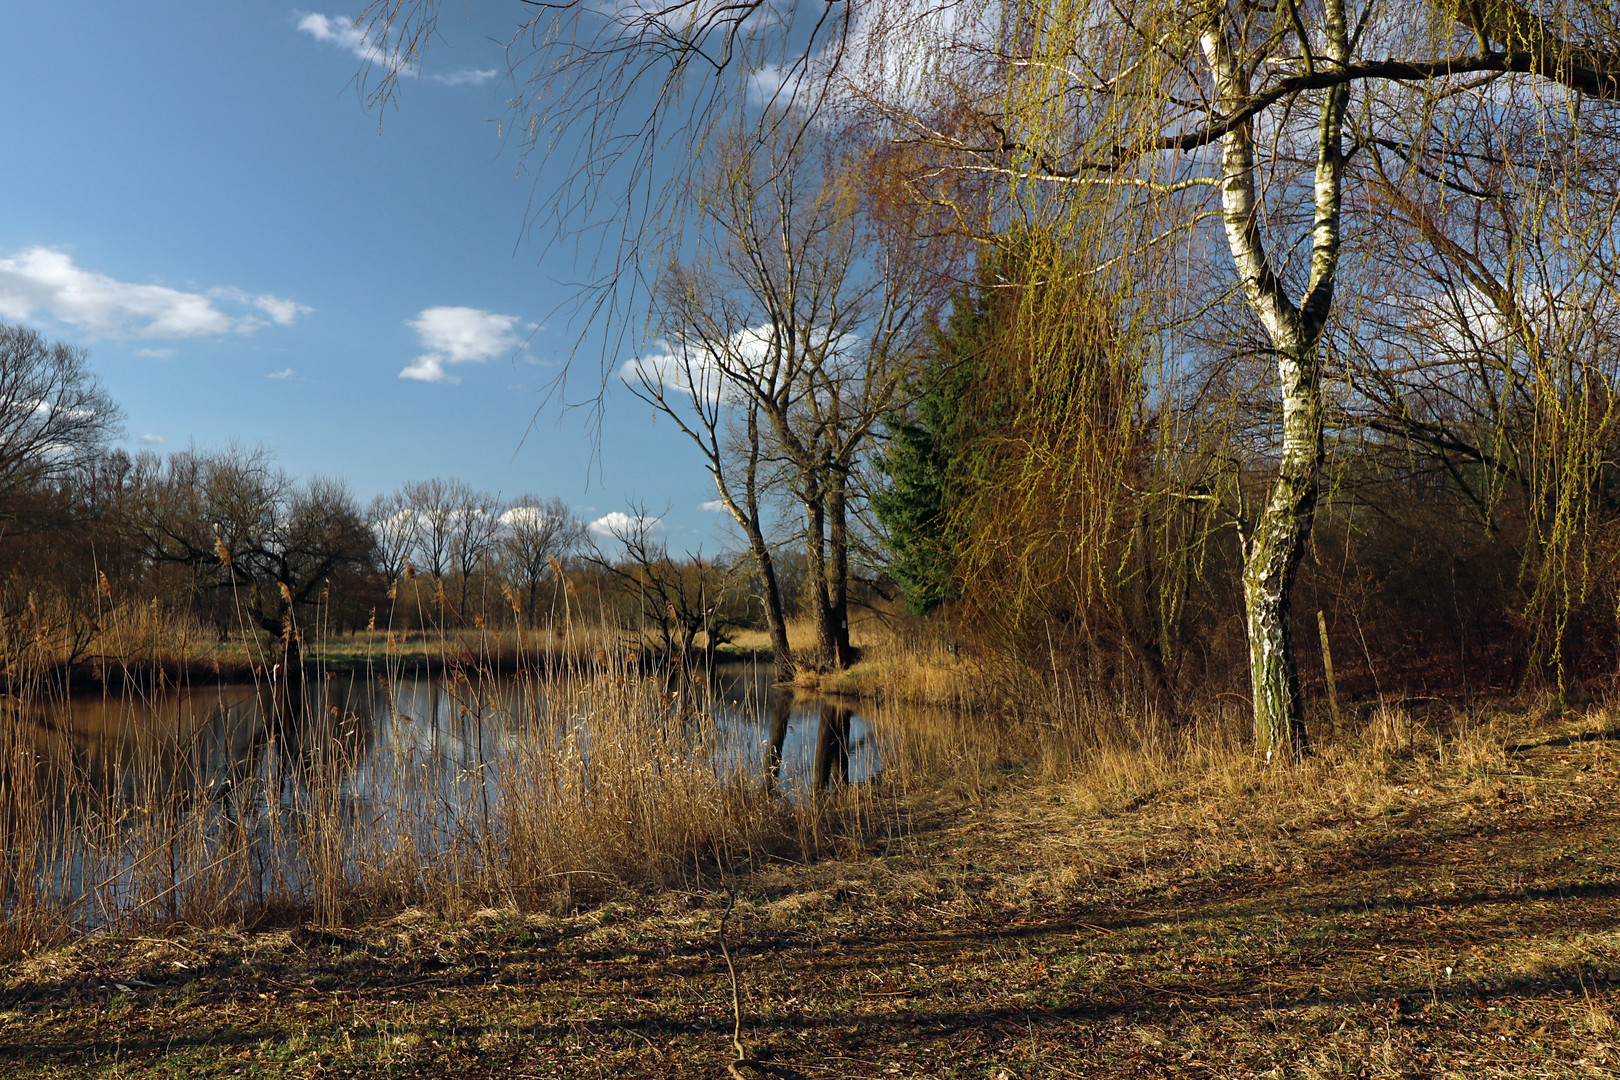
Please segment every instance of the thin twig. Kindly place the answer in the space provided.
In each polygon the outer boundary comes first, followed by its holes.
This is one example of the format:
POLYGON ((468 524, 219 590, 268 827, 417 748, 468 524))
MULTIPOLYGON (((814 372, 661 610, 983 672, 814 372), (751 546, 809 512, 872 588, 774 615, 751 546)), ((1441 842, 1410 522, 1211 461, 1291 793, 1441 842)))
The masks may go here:
POLYGON ((759 1062, 749 1057, 741 1040, 741 1017, 739 984, 734 964, 725 937, 728 920, 735 905, 735 891, 727 885, 727 901, 723 911, 718 930, 719 945, 728 970, 734 1023, 732 1043, 737 1056, 727 1067, 729 1075, 736 1080, 746 1080, 741 1067, 752 1067, 763 1071, 759 1062))

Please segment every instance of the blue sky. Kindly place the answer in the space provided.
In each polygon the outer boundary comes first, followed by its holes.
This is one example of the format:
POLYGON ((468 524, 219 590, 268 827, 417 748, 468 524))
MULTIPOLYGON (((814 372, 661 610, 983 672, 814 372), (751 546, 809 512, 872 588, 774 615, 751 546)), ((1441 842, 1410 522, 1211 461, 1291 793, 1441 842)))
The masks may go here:
MULTIPOLYGON (((572 250, 551 252, 523 235, 526 207, 549 184, 542 161, 521 162, 500 137, 505 41, 513 8, 448 3, 421 73, 403 82, 397 108, 367 111, 352 84, 359 65, 344 37, 358 10, 196 0, 141 5, 84 0, 73 4, 11 4, 0 21, 8 45, 0 92, 9 104, 0 141, 0 317, 89 348, 92 366, 127 414, 125 444, 130 450, 264 444, 290 473, 342 475, 362 500, 412 479, 453 476, 490 491, 562 496, 588 519, 624 508, 631 497, 663 512, 672 547, 721 547, 707 476, 681 436, 613 380, 598 430, 584 411, 542 407, 543 391, 568 361, 580 331, 556 310, 568 300, 572 250)), ((601 381, 602 348, 588 340, 570 374, 570 397, 578 401, 601 381)))

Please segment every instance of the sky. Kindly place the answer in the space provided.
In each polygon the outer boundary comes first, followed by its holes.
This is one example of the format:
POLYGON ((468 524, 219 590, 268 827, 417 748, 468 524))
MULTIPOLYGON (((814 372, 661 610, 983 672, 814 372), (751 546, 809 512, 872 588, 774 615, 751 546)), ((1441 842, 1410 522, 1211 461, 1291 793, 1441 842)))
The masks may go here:
POLYGON ((261 2, 83 0, 70 4, 10 4, 0 19, 8 55, 0 70, 0 131, 0 318, 88 349, 91 367, 126 414, 122 446, 131 451, 265 446, 289 474, 341 476, 362 502, 411 480, 449 476, 506 496, 562 496, 588 521, 644 503, 674 548, 716 552, 728 543, 699 456, 612 376, 598 421, 586 408, 562 409, 545 391, 569 363, 569 397, 577 403, 629 358, 636 341, 608 355, 567 318, 575 256, 524 235, 528 207, 554 183, 542 159, 523 162, 502 137, 504 50, 519 4, 446 5, 421 70, 402 82, 396 107, 368 110, 354 83, 365 47, 350 25, 362 2, 340 9, 261 2))

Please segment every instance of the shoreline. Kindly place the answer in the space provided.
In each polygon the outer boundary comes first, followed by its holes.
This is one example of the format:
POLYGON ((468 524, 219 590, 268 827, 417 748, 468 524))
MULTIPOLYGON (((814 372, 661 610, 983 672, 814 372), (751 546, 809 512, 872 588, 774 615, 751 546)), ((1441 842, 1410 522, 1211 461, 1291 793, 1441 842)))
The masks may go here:
POLYGON ((705 865, 678 888, 615 886, 591 902, 532 912, 499 907, 448 913, 409 908, 330 927, 307 924, 295 912, 261 925, 86 936, 0 965, 0 1051, 9 1069, 45 1080, 138 1076, 576 1076, 592 1070, 630 1078, 725 1074, 734 1030, 763 1075, 1090 1077, 1115 1080, 1151 1075, 1354 1074, 1367 1063, 1398 1075, 1509 1076, 1620 1068, 1620 728, 1604 714, 1578 720, 1500 721, 1470 759, 1413 746, 1277 773, 1247 762, 1170 774, 1140 789, 1014 763, 910 793, 889 792, 879 816, 895 824, 805 864, 764 861, 729 874, 705 865))
MULTIPOLYGON (((584 647, 565 650, 549 650, 545 656, 519 655, 514 652, 478 656, 465 649, 457 656, 423 650, 359 653, 346 650, 328 655, 311 651, 303 657, 306 681, 322 675, 369 675, 375 677, 422 676, 437 677, 463 670, 505 676, 522 672, 559 673, 589 669, 604 662, 607 655, 599 648, 584 647)), ((184 659, 91 659, 49 669, 29 681, 75 694, 92 692, 253 685, 266 678, 265 665, 240 656, 211 656, 184 659)), ((716 664, 758 664, 772 661, 769 650, 721 646, 716 653, 716 664)), ((629 662, 647 669, 651 659, 645 655, 629 662)), ((701 661, 701 651, 694 651, 693 662, 701 661)), ((0 692, 16 697, 14 689, 0 692)))

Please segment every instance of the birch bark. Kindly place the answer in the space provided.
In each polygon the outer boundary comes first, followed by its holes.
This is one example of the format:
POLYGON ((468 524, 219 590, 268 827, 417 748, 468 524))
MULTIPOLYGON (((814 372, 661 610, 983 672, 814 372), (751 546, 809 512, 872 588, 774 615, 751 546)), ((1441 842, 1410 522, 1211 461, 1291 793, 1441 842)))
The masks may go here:
MULTIPOLYGON (((1275 348, 1283 428, 1276 478, 1257 521, 1245 530, 1243 586, 1257 750, 1267 757, 1297 758, 1305 752, 1307 743, 1290 616, 1292 585, 1311 532, 1318 497, 1323 450, 1323 406, 1319 365, 1321 340, 1331 309, 1340 245, 1344 114, 1349 89, 1342 85, 1324 90, 1317 133, 1311 268, 1305 294, 1297 304, 1289 298, 1267 255, 1260 222, 1261 206, 1252 120, 1235 126, 1221 140, 1220 188, 1224 233, 1246 296, 1275 348)), ((1222 8, 1202 34, 1201 45, 1213 79, 1218 110, 1228 115, 1240 112, 1252 101, 1249 68, 1236 53, 1227 13, 1222 8)), ((1326 0, 1323 25, 1324 51, 1309 62, 1343 66, 1350 57, 1350 38, 1343 0, 1326 0)))

